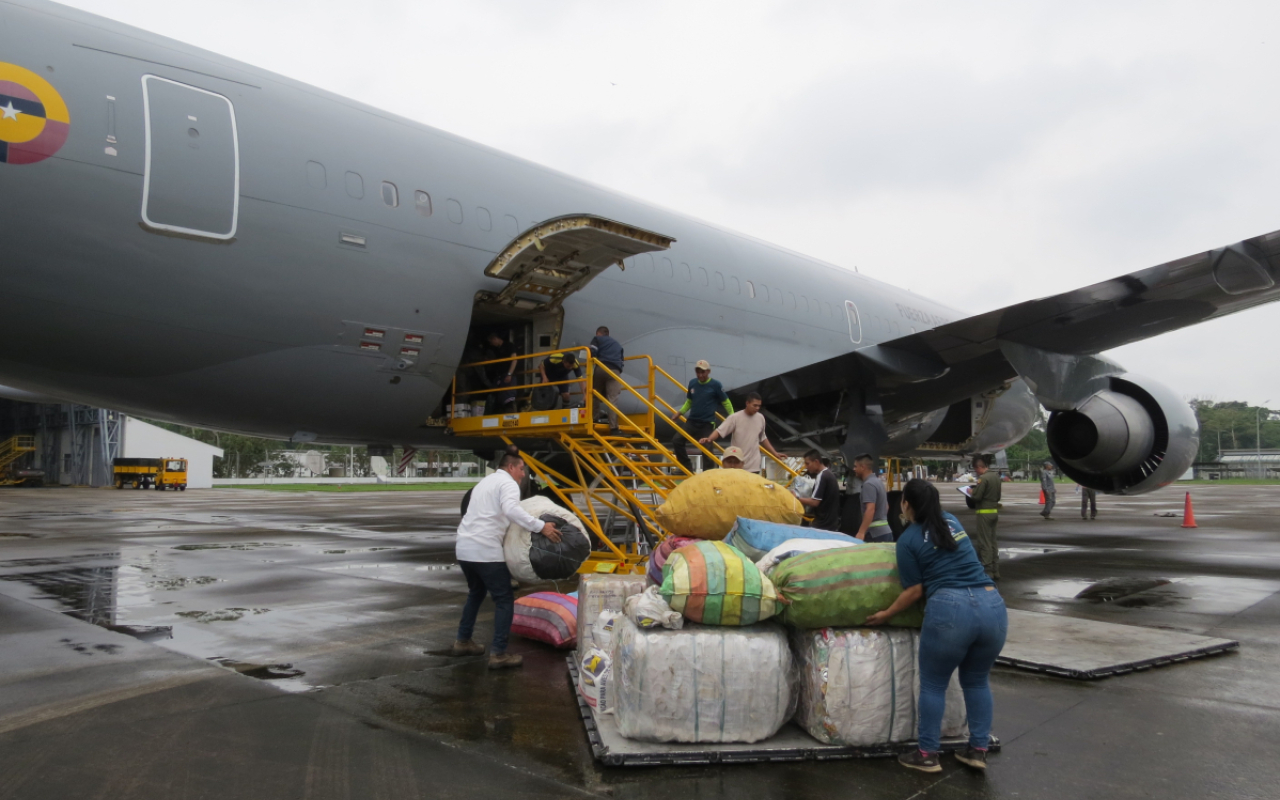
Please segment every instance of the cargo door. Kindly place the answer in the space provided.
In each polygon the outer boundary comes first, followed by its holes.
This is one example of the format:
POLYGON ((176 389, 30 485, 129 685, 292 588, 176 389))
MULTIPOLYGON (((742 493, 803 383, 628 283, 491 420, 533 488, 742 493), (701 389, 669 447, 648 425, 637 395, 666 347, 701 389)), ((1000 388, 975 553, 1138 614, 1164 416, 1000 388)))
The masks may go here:
POLYGON ((239 188, 238 138, 233 104, 226 96, 154 75, 142 77, 146 134, 142 219, 147 228, 204 239, 227 240, 233 239, 237 228, 239 188))

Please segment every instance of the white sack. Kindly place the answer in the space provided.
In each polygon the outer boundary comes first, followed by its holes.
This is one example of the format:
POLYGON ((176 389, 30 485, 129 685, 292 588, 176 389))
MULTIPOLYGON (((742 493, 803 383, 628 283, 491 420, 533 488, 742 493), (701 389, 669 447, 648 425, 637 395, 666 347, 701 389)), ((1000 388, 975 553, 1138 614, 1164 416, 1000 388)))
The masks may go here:
MULTIPOLYGON (((531 564, 529 555, 532 544, 532 532, 514 523, 507 528, 503 543, 504 559, 513 578, 524 583, 535 583, 545 581, 536 574, 531 564)), ((530 514, 538 519, 544 514, 553 514, 562 518, 584 532, 588 530, 577 516, 546 497, 539 495, 534 495, 520 502, 522 507, 530 514)))
POLYGON ((799 552, 810 552, 854 546, 861 543, 857 540, 852 543, 833 540, 793 538, 786 541, 767 552, 755 565, 767 575, 782 561, 791 554, 799 552))
POLYGON ((612 711, 608 688, 610 682, 612 661, 608 654, 597 648, 591 648, 579 662, 579 673, 578 688, 580 693, 587 702, 598 714, 611 713, 612 711))
MULTIPOLYGON (((851 746, 868 746, 916 740, 919 687, 917 660, 919 631, 905 628, 826 628, 792 633, 799 673, 799 702, 795 718, 797 723, 822 743, 851 746)), ((963 698, 955 675, 947 693, 942 735, 947 737, 967 734, 963 698)))
POLYGON ((794 709, 792 658, 784 629, 772 622, 746 627, 723 627, 688 624, 683 630, 641 629, 624 617, 616 628, 615 654, 609 691, 620 734, 631 739, 665 742, 756 742, 772 737, 791 716, 794 709))
POLYGON ((661 595, 660 587, 650 585, 641 593, 627 598, 624 603, 624 612, 626 617, 639 628, 651 628, 660 627, 670 629, 682 629, 684 618, 682 614, 673 610, 661 595))
POLYGON ((613 610, 604 610, 597 617, 591 627, 593 642, 593 648, 598 649, 611 657, 613 653, 613 640, 614 630, 618 619, 622 616, 621 612, 613 610))
POLYGON ((577 654, 586 654, 595 644, 593 627, 601 612, 607 610, 621 614, 627 597, 638 594, 644 590, 647 584, 646 576, 640 575, 588 574, 580 576, 579 582, 577 620, 577 654))
POLYGON ((790 487, 797 497, 806 498, 811 497, 817 483, 815 478, 806 474, 801 474, 794 479, 790 487))

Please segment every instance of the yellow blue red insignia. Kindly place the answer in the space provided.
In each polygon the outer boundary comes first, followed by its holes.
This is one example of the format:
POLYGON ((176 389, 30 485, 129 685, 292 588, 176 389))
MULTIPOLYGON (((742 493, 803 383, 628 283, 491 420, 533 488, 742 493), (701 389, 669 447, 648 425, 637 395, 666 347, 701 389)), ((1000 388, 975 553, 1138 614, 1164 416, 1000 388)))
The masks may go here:
POLYGON ((0 62, 0 163, 29 164, 41 161, 55 154, 64 144, 69 133, 70 117, 66 104, 51 84, 35 73, 16 65, 0 62))

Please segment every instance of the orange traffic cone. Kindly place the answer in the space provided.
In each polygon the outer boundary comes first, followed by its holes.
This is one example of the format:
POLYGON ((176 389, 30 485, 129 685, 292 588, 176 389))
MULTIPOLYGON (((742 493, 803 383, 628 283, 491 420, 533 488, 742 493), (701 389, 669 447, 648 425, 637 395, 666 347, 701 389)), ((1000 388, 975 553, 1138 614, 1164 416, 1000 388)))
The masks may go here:
POLYGON ((1195 520, 1190 492, 1187 492, 1185 497, 1184 514, 1184 520, 1181 528, 1198 528, 1195 520))
POLYGON ((1046 501, 1045 494, 1042 488, 1039 495, 1038 505, 1045 505, 1046 501))

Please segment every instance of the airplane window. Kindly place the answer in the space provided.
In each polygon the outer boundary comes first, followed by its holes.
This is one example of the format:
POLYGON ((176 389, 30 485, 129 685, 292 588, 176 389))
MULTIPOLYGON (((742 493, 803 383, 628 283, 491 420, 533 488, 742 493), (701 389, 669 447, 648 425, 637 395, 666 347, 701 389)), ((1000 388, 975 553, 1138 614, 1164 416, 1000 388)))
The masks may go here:
POLYGON ((782 305, 783 303, 781 290, 775 287, 770 294, 770 301, 778 305, 782 305))
POLYGON ((504 215, 504 224, 507 234, 513 237, 517 236, 519 232, 519 227, 517 219, 510 215, 504 215))
POLYGON ((746 283, 748 290, 749 297, 755 298, 756 294, 755 287, 753 282, 748 280, 746 283))
POLYGON ((769 300, 769 289, 767 285, 761 283, 760 291, 760 295, 762 300, 767 303, 769 300))
POLYGON ((692 273, 689 265, 685 262, 681 262, 681 273, 683 278, 688 282, 692 282, 692 273))
POLYGON ((327 177, 325 168, 321 163, 314 161, 308 161, 306 166, 308 182, 313 188, 322 190, 326 188, 327 184, 327 177))
POLYGON ((705 268, 699 267, 698 271, 699 275, 699 280, 700 284, 704 286, 708 286, 709 284, 708 272, 705 268))
POLYGON ((741 294, 741 285, 739 279, 735 276, 731 276, 730 280, 732 288, 732 291, 736 294, 741 294))
POLYGON ((788 291, 787 296, 787 308, 790 310, 795 310, 797 305, 796 297, 794 293, 788 291))
POLYGON ((492 219, 489 211, 483 207, 476 207, 477 223, 480 229, 487 232, 492 230, 492 219))
POLYGON ((345 182, 346 190, 349 196, 355 199, 362 199, 364 196, 364 189, 362 176, 355 172, 347 171, 345 177, 345 182))
POLYGON ((673 266, 670 258, 662 257, 662 276, 670 278, 674 276, 673 266))
POLYGON ((832 316, 833 314, 830 304, 824 301, 822 305, 828 317, 832 316))
POLYGON ((431 216, 432 212, 432 204, 430 195, 424 191, 419 190, 415 192, 415 205, 417 210, 422 216, 427 217, 431 216))
POLYGON ((463 214, 461 205, 457 200, 450 198, 446 202, 449 220, 459 225, 463 220, 463 214))
POLYGON ((384 181, 381 185, 381 193, 384 204, 393 208, 398 207, 399 203, 398 190, 395 184, 384 181))
POLYGON ((643 268, 644 272, 651 273, 654 271, 654 263, 652 258, 648 253, 637 255, 636 261, 637 265, 643 268))
POLYGON ((724 291, 726 287, 724 278, 721 272, 717 271, 714 277, 717 290, 724 291))

